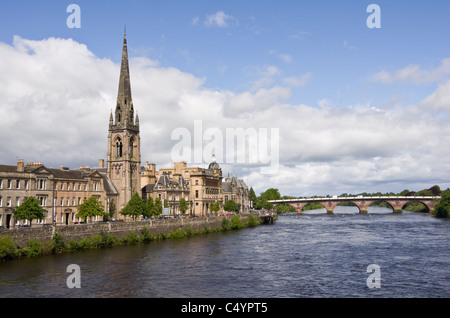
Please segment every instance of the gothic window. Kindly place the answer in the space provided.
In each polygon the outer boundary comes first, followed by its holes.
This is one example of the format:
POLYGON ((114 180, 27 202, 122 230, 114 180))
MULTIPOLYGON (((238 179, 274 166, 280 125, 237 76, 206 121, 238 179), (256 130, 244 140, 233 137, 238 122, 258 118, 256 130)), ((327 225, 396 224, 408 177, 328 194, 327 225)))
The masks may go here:
POLYGON ((134 138, 132 138, 131 137, 130 142, 129 148, 130 158, 133 158, 133 150, 134 142, 134 138))
POLYGON ((116 143, 116 157, 118 158, 122 157, 122 148, 123 146, 121 141, 120 138, 119 138, 116 143))

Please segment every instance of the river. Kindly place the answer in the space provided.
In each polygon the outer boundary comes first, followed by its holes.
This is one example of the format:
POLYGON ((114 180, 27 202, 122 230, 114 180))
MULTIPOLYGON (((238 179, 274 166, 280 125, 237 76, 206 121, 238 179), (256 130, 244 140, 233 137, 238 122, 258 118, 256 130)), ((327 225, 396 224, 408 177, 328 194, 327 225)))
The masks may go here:
POLYGON ((228 232, 206 234, 179 240, 170 240, 69 254, 45 256, 33 259, 16 260, 0 264, 0 297, 104 297, 139 298, 143 297, 162 298, 170 297, 183 298, 211 297, 218 298, 304 298, 352 297, 377 298, 414 297, 437 298, 450 296, 450 248, 449 244, 450 220, 435 218, 426 213, 405 212, 401 214, 386 213, 382 208, 365 215, 356 214, 349 208, 336 209, 333 215, 312 211, 299 215, 292 214, 280 215, 275 224, 228 232), (67 267, 71 264, 79 265, 81 288, 67 288, 67 278, 72 274, 67 272, 67 267), (377 274, 380 279, 378 288, 369 288, 367 280, 371 274, 377 274), (366 271, 371 263, 379 267, 378 272, 366 271))

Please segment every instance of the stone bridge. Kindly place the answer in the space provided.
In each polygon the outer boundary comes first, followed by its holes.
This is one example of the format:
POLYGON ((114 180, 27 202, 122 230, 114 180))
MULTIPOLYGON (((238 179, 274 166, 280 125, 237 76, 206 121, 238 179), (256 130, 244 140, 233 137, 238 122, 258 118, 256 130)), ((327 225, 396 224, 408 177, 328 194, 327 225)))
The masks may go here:
POLYGON ((425 205, 429 211, 433 210, 436 203, 442 197, 438 196, 375 196, 365 197, 361 196, 351 197, 335 197, 314 198, 294 199, 274 200, 270 200, 274 207, 281 204, 287 204, 295 208, 296 212, 300 214, 304 206, 310 203, 320 203, 327 211, 331 212, 339 203, 348 202, 354 203, 359 209, 360 213, 363 211, 367 211, 368 207, 372 204, 380 201, 388 203, 392 207, 393 211, 398 210, 402 210, 405 205, 409 202, 416 201, 425 205))

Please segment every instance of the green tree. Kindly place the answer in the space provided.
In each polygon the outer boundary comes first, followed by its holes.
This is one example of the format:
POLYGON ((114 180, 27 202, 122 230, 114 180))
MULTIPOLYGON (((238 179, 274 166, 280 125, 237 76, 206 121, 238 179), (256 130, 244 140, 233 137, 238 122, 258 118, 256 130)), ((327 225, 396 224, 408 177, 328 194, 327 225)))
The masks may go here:
POLYGON ((109 218, 113 219, 112 218, 114 217, 116 210, 116 206, 114 202, 114 200, 111 200, 110 204, 109 205, 109 218))
POLYGON ((32 220, 37 219, 44 219, 46 210, 41 207, 40 202, 37 198, 33 197, 28 197, 23 201, 21 205, 16 208, 13 213, 16 220, 25 220, 25 219, 29 221, 31 227, 32 220))
POLYGON ((185 198, 181 198, 179 202, 179 208, 183 215, 184 215, 188 208, 187 202, 186 202, 185 198))
POLYGON ((228 200, 225 204, 224 206, 224 210, 228 212, 238 212, 239 210, 239 208, 237 204, 234 200, 228 200))
POLYGON ((146 204, 148 208, 149 217, 153 216, 155 213, 155 207, 153 198, 150 196, 148 196, 146 203, 146 204))
POLYGON ((210 208, 211 211, 214 212, 218 212, 220 209, 220 202, 218 201, 213 202, 215 203, 211 203, 210 208))
POLYGON ((249 191, 249 199, 252 203, 253 201, 253 207, 257 199, 257 197, 252 187, 251 187, 249 191))
POLYGON ((149 216, 149 209, 147 205, 138 193, 134 193, 131 198, 128 202, 127 204, 120 212, 122 215, 131 216, 135 221, 137 216, 149 216))
POLYGON ((261 194, 260 196, 262 200, 267 200, 265 201, 272 200, 280 200, 281 198, 281 196, 278 189, 272 188, 269 189, 262 193, 261 194))
POLYGON ((87 218, 91 218, 97 216, 105 216, 104 208, 100 201, 96 198, 96 197, 92 196, 87 199, 85 199, 83 203, 78 207, 78 212, 76 216, 77 217, 84 219, 86 222, 87 218))
POLYGON ((162 214, 162 208, 163 210, 162 202, 161 198, 157 197, 154 202, 154 214, 158 216, 162 214))
POLYGON ((441 197, 441 198, 438 204, 436 204, 435 208, 432 212, 433 215, 440 218, 450 217, 450 191, 443 191, 441 197))

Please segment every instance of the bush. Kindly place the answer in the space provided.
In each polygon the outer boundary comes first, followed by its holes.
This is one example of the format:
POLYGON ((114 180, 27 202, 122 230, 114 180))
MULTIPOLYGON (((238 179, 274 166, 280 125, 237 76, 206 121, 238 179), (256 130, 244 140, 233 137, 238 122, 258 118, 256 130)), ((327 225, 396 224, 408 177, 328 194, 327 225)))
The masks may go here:
POLYGON ((122 240, 124 244, 135 244, 139 242, 139 237, 138 237, 136 232, 132 232, 125 236, 122 240))
POLYGON ((35 257, 43 255, 43 246, 41 241, 39 240, 29 240, 27 244, 27 256, 30 257, 35 257))
POLYGON ((0 236, 0 261, 4 261, 8 260, 13 259, 17 257, 17 253, 16 246, 12 238, 8 236, 0 236))
POLYGON ((53 235, 52 240, 52 245, 51 252, 54 254, 56 254, 64 252, 65 248, 64 237, 63 239, 63 235, 57 232, 53 235))
POLYGON ((258 220, 254 217, 254 216, 250 214, 247 219, 247 226, 252 227, 259 225, 262 222, 258 220))
POLYGON ((403 212, 403 210, 401 209, 396 209, 396 211, 395 209, 393 213, 396 214, 402 214, 403 212))
POLYGON ((230 220, 229 222, 228 218, 224 217, 222 220, 222 229, 224 230, 226 230, 230 229, 230 220))
POLYGON ((233 229, 239 229, 244 227, 245 226, 244 224, 238 215, 234 215, 231 220, 230 228, 233 229))

